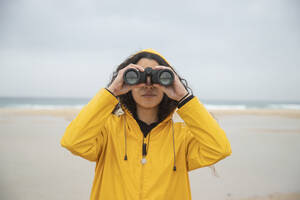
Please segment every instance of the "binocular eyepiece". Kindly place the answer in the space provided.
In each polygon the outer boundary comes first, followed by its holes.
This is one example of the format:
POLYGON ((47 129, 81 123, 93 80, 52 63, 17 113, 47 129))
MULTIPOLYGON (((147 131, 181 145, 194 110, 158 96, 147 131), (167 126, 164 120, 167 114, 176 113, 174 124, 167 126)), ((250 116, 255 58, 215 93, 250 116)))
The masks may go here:
POLYGON ((152 84, 158 83, 164 86, 168 86, 172 84, 174 80, 174 75, 172 71, 168 69, 160 69, 156 70, 151 68, 152 67, 149 67, 145 68, 144 72, 142 72, 134 68, 127 69, 124 73, 124 77, 123 78, 125 83, 129 85, 133 85, 141 83, 145 83, 147 82, 147 78, 149 75, 152 84))

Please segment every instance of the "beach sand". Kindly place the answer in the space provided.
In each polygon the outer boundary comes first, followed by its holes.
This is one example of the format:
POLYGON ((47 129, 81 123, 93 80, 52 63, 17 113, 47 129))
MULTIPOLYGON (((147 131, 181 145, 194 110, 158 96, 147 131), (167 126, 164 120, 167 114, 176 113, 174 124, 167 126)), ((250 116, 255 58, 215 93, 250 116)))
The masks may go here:
MULTIPOLYGON (((219 177, 214 177, 209 167, 194 170, 189 173, 193 199, 218 200, 300 200, 300 141, 300 110, 249 110, 245 111, 223 110, 210 110, 226 133, 231 143, 233 152, 231 156, 219 162, 215 166, 219 177)), ((41 110, 23 109, 4 109, 0 110, 0 181, 0 200, 8 200, 33 200, 37 199, 54 200, 76 200, 89 199, 94 173, 95 163, 83 159, 73 155, 67 150, 60 146, 60 141, 67 126, 80 110, 74 109, 41 110)))

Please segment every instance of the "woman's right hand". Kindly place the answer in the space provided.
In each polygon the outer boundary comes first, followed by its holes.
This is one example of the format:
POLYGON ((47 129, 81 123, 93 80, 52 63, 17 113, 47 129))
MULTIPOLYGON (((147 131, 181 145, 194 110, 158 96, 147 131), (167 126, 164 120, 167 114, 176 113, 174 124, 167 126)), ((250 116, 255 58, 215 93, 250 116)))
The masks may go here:
POLYGON ((123 79, 123 75, 126 70, 130 68, 134 68, 138 70, 143 72, 144 70, 144 68, 138 65, 134 64, 129 64, 124 68, 119 71, 117 76, 115 79, 107 89, 112 92, 115 96, 118 96, 124 94, 128 92, 132 89, 136 87, 141 87, 145 85, 145 83, 143 83, 135 85, 129 85, 125 84, 124 80, 123 79))

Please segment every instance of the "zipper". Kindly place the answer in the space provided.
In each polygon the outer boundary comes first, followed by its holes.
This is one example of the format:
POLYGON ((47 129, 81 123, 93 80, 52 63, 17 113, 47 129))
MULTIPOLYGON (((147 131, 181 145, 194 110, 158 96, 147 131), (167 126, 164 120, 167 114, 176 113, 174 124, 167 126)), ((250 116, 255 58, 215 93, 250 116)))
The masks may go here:
POLYGON ((144 165, 140 166, 142 167, 141 172, 141 181, 140 194, 140 200, 144 199, 143 198, 143 179, 144 169, 144 165))
MULTIPOLYGON (((141 175, 140 182, 141 180, 140 189, 140 200, 144 199, 143 198, 143 187, 144 181, 143 183, 144 177, 144 165, 146 164, 141 163, 141 175)), ((147 155, 143 155, 147 152, 145 152, 145 143, 146 145, 145 141, 149 134, 148 134, 146 138, 143 136, 143 140, 142 153, 142 158, 143 158, 147 155)))
MULTIPOLYGON (((132 119, 134 124, 140 135, 142 135, 143 146, 142 147, 142 157, 140 161, 141 163, 142 161, 142 159, 148 154, 149 146, 150 145, 148 141, 148 146, 146 142, 147 140, 149 141, 150 134, 155 131, 156 131, 157 128, 161 126, 161 125, 165 120, 152 129, 147 135, 145 139, 144 135, 141 130, 139 125, 134 118, 130 115, 130 116, 132 119)), ((147 160, 145 164, 140 163, 141 165, 141 172, 140 177, 141 175, 140 182, 140 188, 139 199, 142 200, 143 198, 143 194, 144 174, 144 170, 145 166, 143 165, 147 164, 148 161, 147 160)))

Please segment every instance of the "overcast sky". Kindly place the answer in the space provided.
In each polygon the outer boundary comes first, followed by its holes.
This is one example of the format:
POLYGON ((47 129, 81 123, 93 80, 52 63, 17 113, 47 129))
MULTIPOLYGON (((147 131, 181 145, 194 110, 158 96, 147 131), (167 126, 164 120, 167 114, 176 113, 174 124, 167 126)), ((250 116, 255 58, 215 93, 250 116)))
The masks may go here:
POLYGON ((229 0, 207 1, 192 0, 180 1, 170 0, 166 1, 157 0, 147 1, 135 0, 131 1, 61 0, 42 1, 34 0, 0 0, 0 96, 53 97, 93 97, 99 89, 106 86, 115 68, 126 58, 137 51, 146 48, 152 48, 163 54, 166 58, 188 82, 197 96, 202 99, 300 101, 300 1, 294 0, 263 0, 233 1, 229 0))

